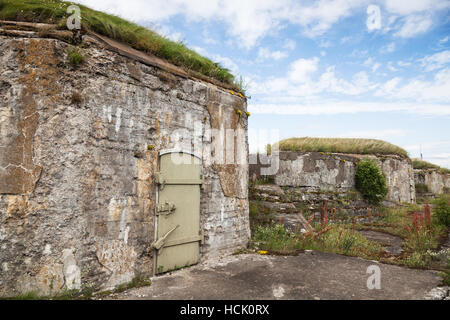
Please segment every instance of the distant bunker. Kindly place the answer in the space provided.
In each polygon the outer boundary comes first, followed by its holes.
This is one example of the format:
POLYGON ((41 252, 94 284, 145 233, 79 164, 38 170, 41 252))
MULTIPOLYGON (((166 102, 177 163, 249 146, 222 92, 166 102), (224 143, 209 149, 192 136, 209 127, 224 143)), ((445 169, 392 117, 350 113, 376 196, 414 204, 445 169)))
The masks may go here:
MULTIPOLYGON (((257 164, 250 164, 250 176, 260 176, 267 172, 277 186, 283 187, 290 194, 294 195, 296 200, 308 203, 317 204, 324 200, 350 201, 365 211, 368 205, 355 190, 355 178, 357 163, 364 158, 371 158, 377 163, 385 176, 388 190, 386 201, 396 203, 400 202, 415 203, 416 199, 414 173, 411 160, 407 157, 397 154, 355 154, 336 152, 304 151, 286 150, 285 146, 281 145, 279 153, 272 158, 259 155, 251 155, 251 160, 257 164)), ((359 139, 354 143, 365 143, 359 139)), ((351 208, 354 213, 359 208, 351 208)), ((296 149, 290 145, 289 148, 296 149)))
POLYGON ((0 295, 12 295, 34 291, 47 296, 66 289, 109 288, 132 281, 136 276, 150 276, 191 265, 219 254, 228 253, 247 246, 250 235, 248 208, 248 126, 246 98, 223 84, 193 75, 167 62, 93 33, 84 34, 78 47, 85 61, 76 66, 69 63, 72 33, 67 31, 53 31, 44 35, 40 24, 0 22, 0 295))

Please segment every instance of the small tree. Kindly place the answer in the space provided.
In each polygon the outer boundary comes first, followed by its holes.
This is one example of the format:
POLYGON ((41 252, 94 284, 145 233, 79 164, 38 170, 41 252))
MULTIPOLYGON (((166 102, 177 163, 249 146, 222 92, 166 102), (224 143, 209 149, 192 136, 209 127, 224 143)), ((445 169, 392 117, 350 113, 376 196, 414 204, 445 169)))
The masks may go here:
POLYGON ((384 175, 379 167, 375 161, 370 159, 365 159, 359 162, 357 167, 355 180, 356 184, 356 188, 369 203, 374 204, 378 204, 386 197, 388 190, 386 184, 386 180, 384 175))

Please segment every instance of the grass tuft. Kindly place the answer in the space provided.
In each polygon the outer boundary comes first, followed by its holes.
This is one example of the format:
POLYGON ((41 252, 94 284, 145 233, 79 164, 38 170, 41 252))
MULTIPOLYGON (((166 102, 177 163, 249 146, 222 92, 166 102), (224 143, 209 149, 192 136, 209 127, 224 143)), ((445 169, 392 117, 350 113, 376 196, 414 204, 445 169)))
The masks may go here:
POLYGON ((314 152, 327 152, 353 154, 370 154, 397 155, 406 158, 408 157, 408 153, 402 148, 381 140, 371 139, 345 138, 316 138, 304 137, 302 138, 292 138, 283 140, 278 143, 280 151, 291 151, 314 152))
POLYGON ((80 65, 85 61, 85 59, 81 52, 78 48, 74 47, 70 48, 68 48, 67 51, 69 63, 75 68, 76 68, 80 65))

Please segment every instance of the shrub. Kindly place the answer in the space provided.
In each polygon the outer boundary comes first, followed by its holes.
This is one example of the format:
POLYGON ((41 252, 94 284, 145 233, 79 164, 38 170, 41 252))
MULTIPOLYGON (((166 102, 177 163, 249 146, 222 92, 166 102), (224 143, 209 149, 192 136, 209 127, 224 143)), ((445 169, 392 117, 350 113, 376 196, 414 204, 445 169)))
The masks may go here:
POLYGON ((445 226, 450 226, 450 197, 447 195, 442 195, 435 199, 434 202, 434 207, 435 215, 439 223, 445 226))
POLYGON ((378 204, 384 199, 387 194, 386 180, 381 170, 378 166, 374 160, 368 159, 364 159, 358 164, 355 178, 356 188, 362 195, 366 199, 372 204, 378 204))

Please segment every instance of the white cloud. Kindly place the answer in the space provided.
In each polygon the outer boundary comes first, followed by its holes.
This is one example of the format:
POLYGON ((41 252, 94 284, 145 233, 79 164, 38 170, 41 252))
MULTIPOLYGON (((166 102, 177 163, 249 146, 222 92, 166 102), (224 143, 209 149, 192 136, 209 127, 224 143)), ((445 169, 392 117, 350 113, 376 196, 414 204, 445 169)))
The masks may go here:
POLYGON ((191 21, 217 21, 224 22, 227 27, 228 37, 237 39, 242 46, 248 48, 252 47, 263 37, 284 24, 290 23, 301 27, 304 34, 310 37, 315 37, 323 34, 341 19, 349 16, 358 8, 363 5, 360 0, 321 0, 312 2, 308 1, 282 0, 275 1, 271 0, 211 0, 207 1, 199 0, 129 0, 125 1, 113 0, 77 0, 76 2, 87 5, 95 9, 118 15, 134 21, 145 22, 162 23, 175 16, 180 15, 191 21))
POLYGON ((392 42, 382 47, 380 50, 381 53, 390 53, 395 51, 396 47, 396 46, 395 42, 392 42))
POLYGON ((450 63, 450 50, 446 50, 429 56, 427 56, 419 60, 421 63, 422 67, 424 67, 425 71, 432 71, 436 69, 440 69, 441 68, 447 64, 450 63))
POLYGON ((370 57, 363 62, 364 66, 370 67, 372 71, 372 72, 376 72, 381 66, 381 64, 377 62, 376 62, 370 57))
POLYGON ((448 111, 450 112, 450 106, 447 104, 450 103, 450 69, 446 68, 436 73, 433 79, 429 81, 418 79, 410 79, 403 85, 399 85, 400 80, 399 78, 395 78, 387 82, 383 85, 380 88, 376 93, 376 95, 392 99, 421 102, 433 102, 446 103, 448 111))
POLYGON ((328 40, 323 40, 322 38, 318 44, 319 47, 324 48, 328 48, 332 46, 332 42, 328 40))
POLYGON ((430 30, 433 24, 437 24, 440 18, 437 14, 439 11, 443 12, 450 7, 450 1, 446 0, 410 0, 406 1, 398 0, 384 0, 384 7, 382 23, 384 24, 383 29, 383 33, 386 33, 392 30, 395 30, 394 36, 405 38, 410 38, 424 33, 430 30))
POLYGON ((344 44, 350 41, 351 41, 352 37, 350 36, 346 36, 340 39, 340 41, 341 44, 344 44))
POLYGON ((270 49, 266 48, 260 48, 258 51, 258 55, 257 59, 260 61, 269 60, 279 60, 287 57, 288 55, 288 53, 287 52, 276 50, 278 51, 270 51, 270 49))
POLYGON ((410 153, 411 157, 415 157, 419 158, 421 152, 424 160, 438 165, 444 167, 450 168, 450 153, 441 151, 450 149, 450 140, 444 140, 442 141, 430 141, 419 144, 409 145, 405 146, 405 149, 410 153))
POLYGON ((387 65, 387 67, 390 71, 394 72, 398 71, 398 69, 394 67, 393 62, 391 61, 389 61, 387 65))
POLYGON ((398 60, 397 65, 401 67, 406 67, 412 65, 412 64, 411 62, 399 61, 398 60))
POLYGON ((286 39, 284 44, 283 48, 291 51, 295 49, 296 47, 296 43, 295 41, 290 39, 286 39))
POLYGON ((448 1, 444 0, 410 0, 406 1, 396 0, 385 0, 385 9, 391 13, 398 14, 404 16, 419 12, 444 9, 449 7, 448 1))
POLYGON ((336 71, 334 66, 327 67, 325 71, 317 76, 317 79, 313 79, 318 70, 318 66, 319 58, 315 57, 311 59, 299 59, 292 63, 286 77, 276 78, 272 78, 260 83, 256 83, 252 90, 256 94, 263 94, 284 95, 284 99, 303 97, 312 97, 320 93, 332 93, 348 95, 358 95, 362 93, 373 89, 374 85, 369 80, 366 72, 359 72, 353 75, 351 82, 337 76, 336 71))
POLYGON ((386 94, 391 94, 396 90, 397 86, 401 80, 402 79, 397 77, 390 80, 383 84, 380 88, 375 94, 377 96, 383 96, 386 94))
POLYGON ((420 34, 422 34, 429 30, 432 25, 432 20, 431 16, 425 15, 411 15, 404 18, 402 27, 393 35, 404 38, 410 38, 420 34))
POLYGON ((211 36, 208 30, 208 29, 204 28, 202 32, 202 38, 203 42, 208 44, 212 44, 214 45, 218 43, 218 41, 211 36))
POLYGON ((371 66, 373 63, 374 62, 372 58, 371 57, 367 58, 364 62, 364 65, 367 66, 371 66))
POLYGON ((385 18, 385 22, 386 20, 388 21, 384 23, 384 25, 382 29, 382 31, 384 34, 394 29, 395 27, 396 22, 397 22, 399 17, 395 15, 390 15, 392 16, 388 16, 387 19, 385 18))
POLYGON ((351 138, 362 138, 383 139, 400 136, 404 136, 408 133, 404 130, 398 129, 386 129, 384 130, 371 130, 355 131, 351 131, 341 134, 340 134, 336 137, 351 138))
POLYGON ((379 68, 381 65, 380 63, 374 63, 372 67, 372 72, 376 72, 379 68))
POLYGON ((214 62, 219 63, 224 67, 230 70, 232 73, 237 74, 239 69, 239 68, 236 63, 233 62, 230 58, 222 56, 218 54, 214 54, 210 53, 206 50, 203 48, 196 46, 192 46, 191 49, 200 54, 211 59, 214 62))
POLYGON ((178 42, 183 40, 184 38, 184 34, 180 32, 174 30, 170 27, 166 25, 154 25, 154 27, 155 31, 159 33, 161 35, 168 38, 173 41, 178 42))
POLYGON ((368 52, 368 50, 366 50, 354 49, 350 55, 350 57, 357 57, 359 58, 363 56, 367 56, 368 52))
POLYGON ((289 72, 288 78, 295 83, 302 83, 306 82, 310 80, 310 75, 317 71, 317 65, 319 61, 319 58, 315 57, 311 59, 299 59, 292 63, 290 72, 289 72))
POLYGON ((349 101, 324 101, 307 103, 291 104, 256 104, 250 103, 249 108, 250 112, 257 114, 301 115, 325 115, 348 114, 352 114, 364 112, 403 112, 422 115, 429 115, 450 116, 450 110, 449 105, 437 104, 396 103, 378 102, 356 102, 351 100, 349 101))
POLYGON ((444 37, 444 38, 439 40, 439 44, 443 44, 448 42, 449 38, 449 36, 448 36, 444 37))
MULTIPOLYGON (((450 115, 450 68, 444 69, 434 74, 433 79, 425 80, 420 74, 417 78, 407 79, 396 77, 384 82, 373 82, 365 71, 354 73, 350 80, 346 80, 338 75, 334 66, 328 66, 323 72, 319 73, 319 59, 315 57, 310 59, 299 59, 292 64, 285 77, 273 78, 266 79, 261 82, 253 82, 252 93, 261 95, 258 105, 254 105, 255 111, 264 113, 269 112, 291 114, 330 114, 368 112, 386 112, 393 111, 420 114, 443 115, 450 115), (337 102, 329 102, 325 99, 336 98, 341 96, 337 102), (353 102, 352 96, 357 97, 360 102, 353 102)), ((370 58, 366 60, 366 64, 376 69, 376 63, 370 58)), ((390 66, 395 69, 391 62, 390 66)))

